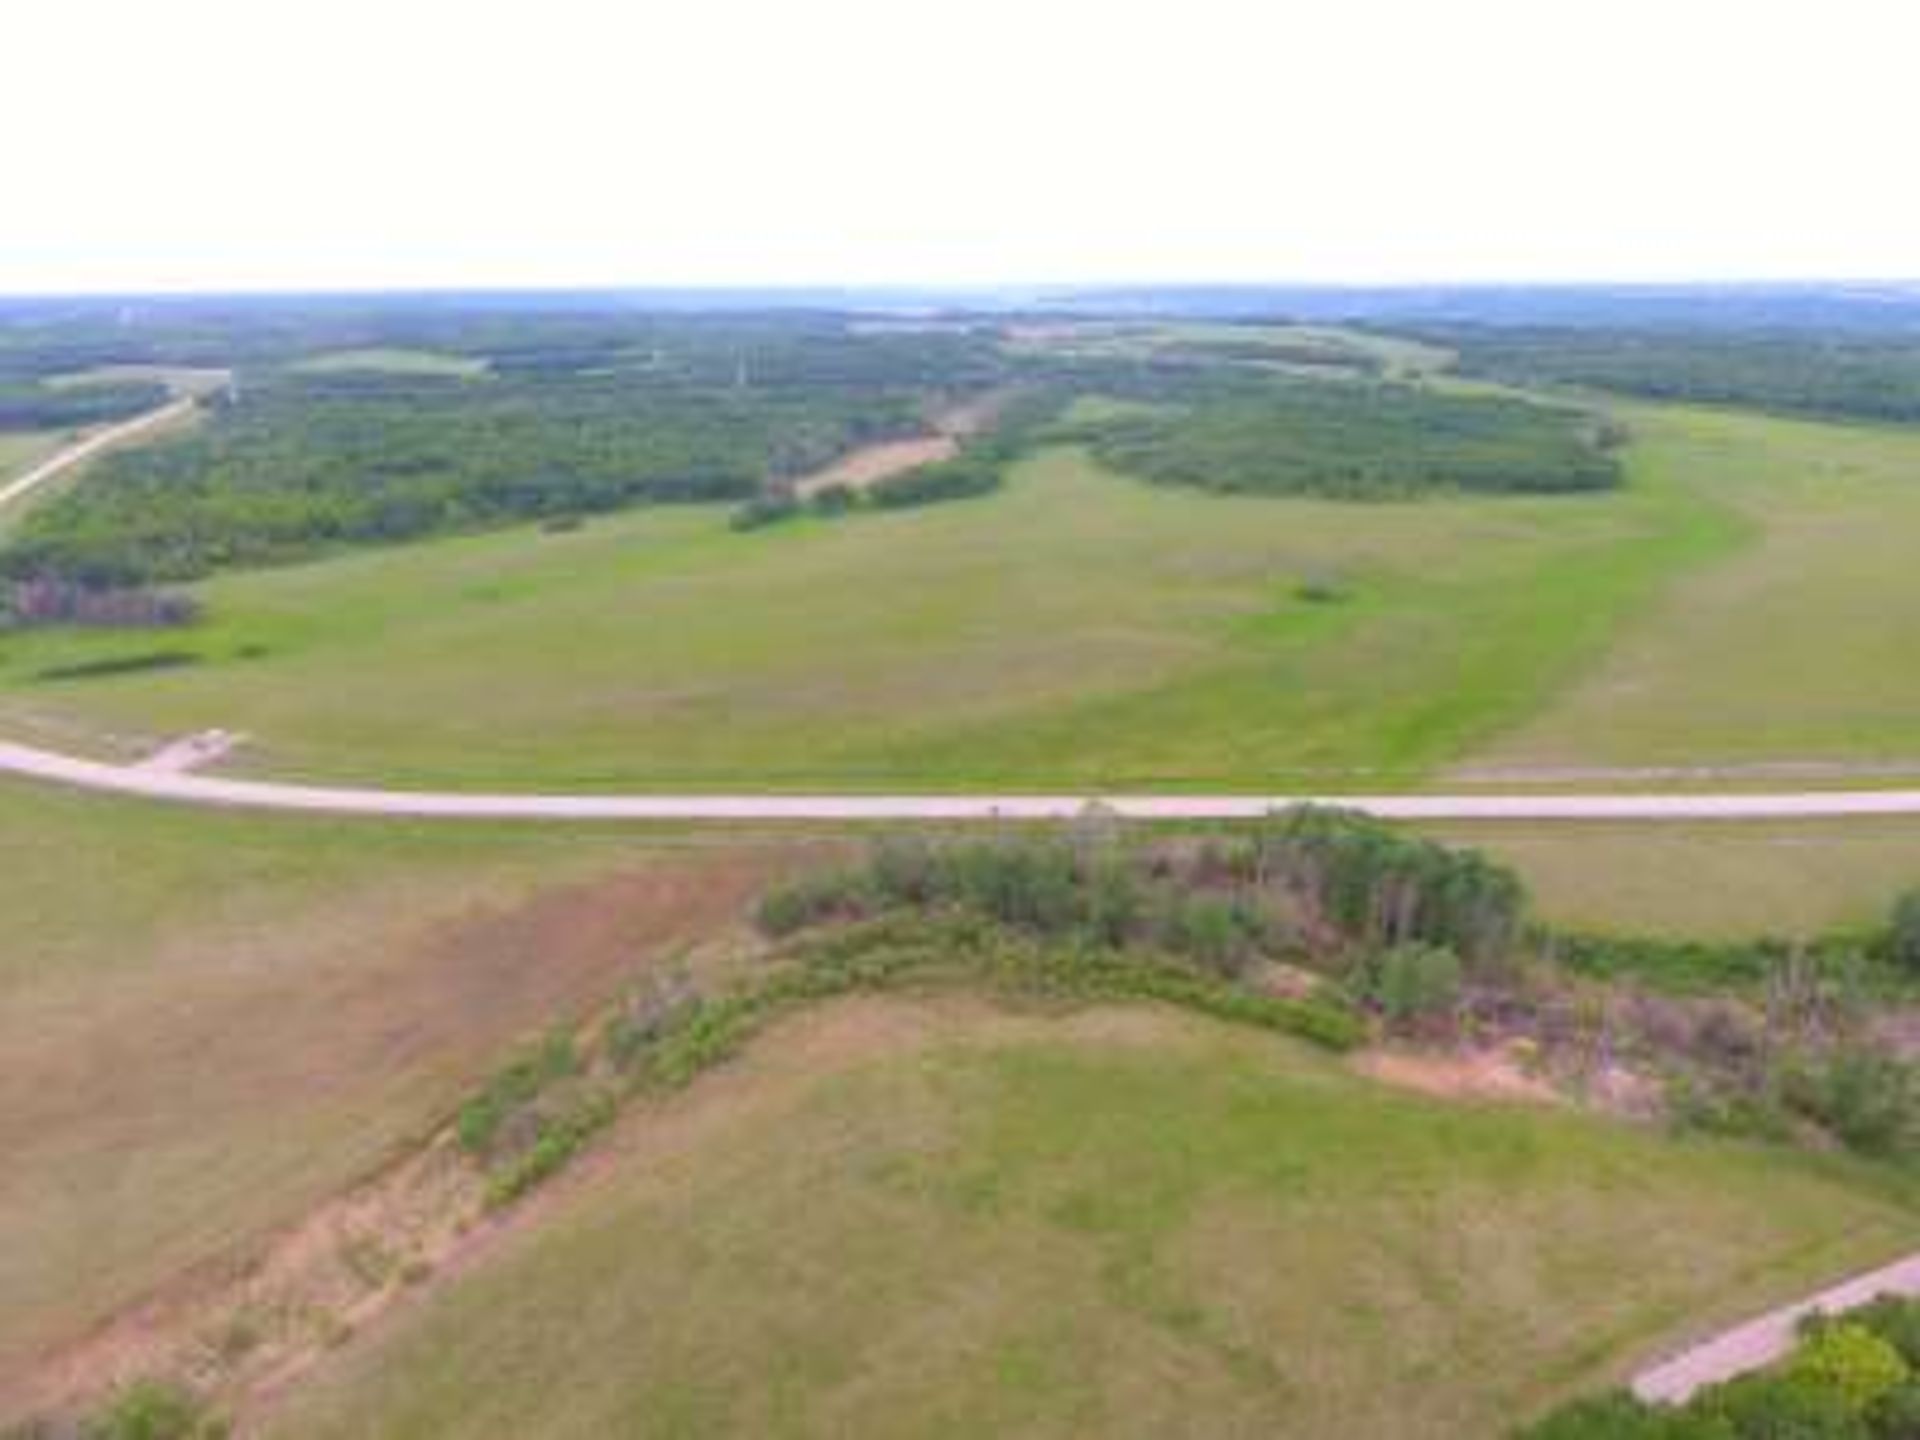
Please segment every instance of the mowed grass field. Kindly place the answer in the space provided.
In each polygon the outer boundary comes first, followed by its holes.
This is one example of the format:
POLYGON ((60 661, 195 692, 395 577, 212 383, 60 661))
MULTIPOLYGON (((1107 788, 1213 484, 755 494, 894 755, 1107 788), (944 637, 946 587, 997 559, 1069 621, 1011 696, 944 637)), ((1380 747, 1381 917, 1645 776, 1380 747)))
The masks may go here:
POLYGON ((1712 766, 1771 761, 1872 761, 1920 764, 1920 430, 1814 423, 1729 412, 1635 405, 1622 409, 1650 463, 1685 479, 1693 494, 1737 516, 1749 537, 1736 553, 1687 577, 1619 638, 1593 673, 1532 719, 1473 757, 1493 766, 1626 765, 1712 766))
POLYGON ((1475 846, 1514 867, 1525 878, 1539 914, 1557 926, 1585 931, 1712 940, 1747 940, 1766 936, 1809 938, 1836 931, 1869 932, 1886 925, 1897 896, 1920 886, 1920 818, 1780 822, 1463 824, 1421 827, 1447 843, 1475 846))
POLYGON ((962 1005, 867 1001, 801 1017, 677 1100, 632 1114, 588 1173, 562 1182, 537 1220, 338 1353, 260 1431, 278 1437, 925 1436, 1487 1437, 1566 1392, 1616 1378, 1652 1348, 1912 1244, 1920 1226, 1909 1189, 1833 1157, 1692 1141, 1564 1112, 1457 1105, 1385 1089, 1291 1043, 1153 1009, 1092 1011, 1068 1018, 1008 1015, 962 1005))
POLYGON ((1728 551, 1738 526, 1648 449, 1621 495, 1362 506, 1319 501, 1202 495, 1120 479, 1071 449, 1053 449, 1016 468, 1007 491, 983 500, 735 535, 713 508, 656 510, 598 519, 572 534, 526 531, 448 540, 219 579, 198 588, 209 618, 196 630, 148 636, 37 633, 0 640, 0 728, 84 749, 129 754, 166 736, 218 726, 253 737, 237 763, 271 773, 458 786, 617 788, 847 789, 1116 787, 1277 790, 1406 785, 1526 719, 1600 657, 1622 620, 1643 608, 1667 578, 1728 551), (48 673, 155 654, 196 664, 63 680, 48 673), (1336 587, 1332 604, 1303 596, 1308 583, 1336 587))
POLYGON ((669 837, 608 830, 559 832, 260 817, 129 804, 0 782, 0 1155, 0 1409, 32 1357, 340 1189, 401 1141, 430 1129, 511 1046, 603 1001, 621 984, 729 923, 780 857, 739 838, 669 837))

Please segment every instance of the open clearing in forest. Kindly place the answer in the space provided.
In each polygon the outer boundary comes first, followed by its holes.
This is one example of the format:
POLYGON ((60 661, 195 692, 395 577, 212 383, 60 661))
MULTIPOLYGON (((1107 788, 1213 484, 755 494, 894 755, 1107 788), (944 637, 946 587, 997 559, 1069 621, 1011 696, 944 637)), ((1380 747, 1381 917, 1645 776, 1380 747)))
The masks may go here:
POLYGON ((1687 1142, 1557 1109, 1449 1103, 1383 1087, 1291 1042, 1149 1008, 1012 1016, 977 1004, 864 1000, 793 1019, 681 1097, 632 1111, 592 1164, 544 1198, 540 1219, 341 1350, 263 1426, 268 1435, 1070 1434, 1433 1437, 1487 1434, 1564 1393, 1618 1376, 1679 1330, 1750 1309, 1911 1246, 1920 1217, 1885 1174, 1828 1157, 1709 1141, 1687 1142))
POLYGON ((472 357, 425 350, 388 347, 372 347, 324 352, 295 362, 290 368, 306 373, 323 374, 362 372, 464 378, 474 378, 485 374, 489 368, 488 361, 472 357))

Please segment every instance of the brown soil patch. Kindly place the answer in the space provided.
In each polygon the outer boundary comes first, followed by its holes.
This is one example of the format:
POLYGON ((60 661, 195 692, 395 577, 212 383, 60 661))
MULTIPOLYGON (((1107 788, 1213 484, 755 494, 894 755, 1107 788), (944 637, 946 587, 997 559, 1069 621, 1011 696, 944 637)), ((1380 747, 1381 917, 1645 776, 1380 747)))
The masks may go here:
POLYGON ((943 411, 932 420, 933 434, 875 443, 852 451, 830 465, 795 481, 794 491, 803 498, 835 485, 858 491, 896 475, 952 458, 959 452, 959 441, 989 427, 1009 397, 1006 392, 993 391, 943 411))
POLYGON ((1450 1100, 1493 1101, 1558 1105, 1566 1099, 1546 1081, 1527 1072, 1512 1051, 1505 1048, 1438 1052, 1379 1049, 1365 1051, 1354 1057, 1351 1065, 1362 1074, 1391 1085, 1450 1100))
POLYGON ((950 434, 938 434, 877 443, 853 451, 826 467, 796 481, 793 489, 803 497, 836 485, 860 491, 889 477, 951 458, 957 453, 958 444, 950 434))

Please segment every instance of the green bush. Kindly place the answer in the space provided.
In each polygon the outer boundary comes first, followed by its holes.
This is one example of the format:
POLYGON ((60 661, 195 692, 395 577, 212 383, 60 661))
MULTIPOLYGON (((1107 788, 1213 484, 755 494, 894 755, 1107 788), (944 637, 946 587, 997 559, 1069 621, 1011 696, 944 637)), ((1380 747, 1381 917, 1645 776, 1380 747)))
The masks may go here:
POLYGON ((541 1093, 550 1082, 577 1071, 579 1063, 571 1035, 562 1030, 550 1034, 536 1049, 518 1058, 489 1080, 483 1090, 460 1109, 455 1128, 462 1147, 471 1153, 482 1154, 490 1149, 506 1119, 541 1093))
POLYGON ((1786 1074, 1783 1091, 1787 1106, 1823 1127, 1851 1149, 1873 1156, 1894 1156, 1910 1152, 1920 1131, 1920 1075, 1910 1063, 1869 1049, 1849 1047, 1801 1064, 1786 1074))
POLYGON ((1815 1375, 1774 1371, 1750 1374, 1705 1391, 1688 1405, 1688 1412, 1699 1420, 1724 1426, 1725 1431, 1702 1430, 1703 1435, 1723 1433, 1738 1440, 1875 1440, 1866 1420, 1841 1391, 1815 1375))
POLYGON ((205 1402, 186 1388, 169 1382, 147 1379, 129 1384, 111 1400, 104 1411, 84 1424, 81 1431, 87 1440, 220 1440, 229 1433, 226 1423, 213 1415, 205 1402))
POLYGON ((736 532, 752 531, 795 518, 802 513, 802 507, 792 495, 783 493, 757 496, 736 507, 729 516, 729 527, 736 532))
POLYGON ((763 932, 775 938, 782 938, 808 926, 832 920, 857 918, 865 913, 871 902, 871 890, 862 876, 848 872, 830 872, 805 877, 774 889, 763 896, 756 906, 755 922, 763 932))
POLYGON ((866 492, 869 503, 880 509, 908 508, 987 494, 999 488, 1003 482, 1004 463, 987 456, 964 453, 951 459, 932 463, 875 482, 866 492))
POLYGON ((1454 1014, 1461 1000, 1462 969, 1458 957, 1446 948, 1416 943, 1397 946, 1369 957, 1362 971, 1362 991, 1392 1025, 1407 1025, 1454 1014))
POLYGON ((1910 1378, 1910 1366, 1890 1343, 1859 1323, 1842 1321, 1821 1327, 1800 1344, 1783 1372, 1788 1376, 1837 1395, 1853 1414, 1863 1414, 1910 1378))
POLYGON ((1648 1406, 1623 1390, 1572 1402, 1542 1420, 1517 1432, 1514 1440, 1693 1440, 1732 1440, 1726 1428, 1699 1422, 1689 1427, 1679 1413, 1648 1406))
POLYGON ((1902 969, 1911 974, 1920 974, 1920 887, 1908 891, 1899 898, 1892 913, 1888 941, 1889 957, 1902 969))
MULTIPOLYGON (((1847 1313, 1845 1321, 1866 1329, 1891 1345, 1912 1368, 1920 1369, 1920 1301, 1890 1294, 1881 1296, 1867 1304, 1847 1313)), ((1824 1317, 1815 1317, 1808 1328, 1834 1323, 1824 1317)))
POLYGON ((1374 950, 1416 941, 1452 949, 1469 968, 1490 969, 1507 960, 1521 936, 1526 896, 1518 875, 1473 850, 1448 847, 1395 829, 1358 812, 1303 805, 1272 816, 1257 837, 1255 863, 1259 873, 1288 887, 1321 927, 1331 927, 1349 942, 1374 950))
POLYGON ((1517 1440, 1911 1440, 1920 1433, 1920 1385, 1896 1345, 1877 1332, 1875 1326, 1909 1327, 1920 1308, 1910 1301, 1887 1299, 1841 1318, 1814 1316, 1803 1326, 1801 1343, 1783 1364, 1700 1391, 1682 1406, 1652 1406, 1622 1392, 1574 1401, 1517 1434, 1517 1440))

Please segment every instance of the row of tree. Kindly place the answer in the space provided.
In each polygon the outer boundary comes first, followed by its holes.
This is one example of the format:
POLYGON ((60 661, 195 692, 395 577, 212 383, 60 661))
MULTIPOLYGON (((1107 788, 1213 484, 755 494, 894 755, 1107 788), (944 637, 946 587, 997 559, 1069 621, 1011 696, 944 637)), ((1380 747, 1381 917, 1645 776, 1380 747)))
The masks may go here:
POLYGON ((1435 332, 1429 337, 1457 349, 1464 371, 1515 382, 1572 384, 1661 399, 1749 406, 1775 411, 1908 422, 1920 421, 1920 339, 1823 332, 1716 332, 1660 330, 1466 328, 1435 332))

